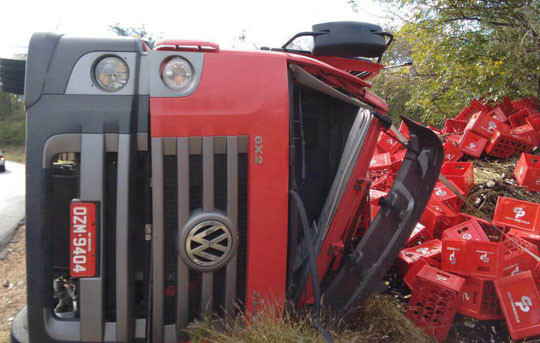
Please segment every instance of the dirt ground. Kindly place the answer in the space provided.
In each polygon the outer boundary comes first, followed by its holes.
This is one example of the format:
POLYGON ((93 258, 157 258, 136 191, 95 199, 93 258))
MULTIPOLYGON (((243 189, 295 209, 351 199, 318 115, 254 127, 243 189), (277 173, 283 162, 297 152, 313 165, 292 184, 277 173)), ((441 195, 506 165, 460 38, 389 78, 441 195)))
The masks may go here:
POLYGON ((16 313, 26 302, 26 276, 25 243, 25 227, 21 226, 17 231, 11 243, 7 246, 8 252, 6 259, 0 261, 0 343, 9 343, 9 331, 12 320, 16 313))

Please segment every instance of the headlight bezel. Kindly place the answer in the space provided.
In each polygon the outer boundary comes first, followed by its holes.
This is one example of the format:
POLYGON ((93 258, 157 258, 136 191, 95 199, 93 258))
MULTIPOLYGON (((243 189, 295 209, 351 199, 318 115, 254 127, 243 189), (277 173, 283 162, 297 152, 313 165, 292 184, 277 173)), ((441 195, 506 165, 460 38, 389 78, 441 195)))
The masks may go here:
MULTIPOLYGON (((131 73, 128 62, 123 58, 117 55, 111 54, 101 56, 96 60, 92 66, 91 73, 91 77, 94 84, 97 88, 105 92, 110 93, 114 93, 119 91, 123 89, 128 85, 130 81, 131 73), (98 68, 103 61, 112 59, 120 62, 125 68, 126 78, 125 76, 125 81, 121 82, 121 86, 117 88, 108 88, 99 77, 98 72, 98 68)), ((112 82, 118 82, 117 80, 112 82)))
POLYGON ((182 56, 176 55, 171 55, 166 58, 161 62, 160 69, 160 76, 161 80, 166 87, 170 90, 175 92, 182 93, 192 88, 195 83, 197 78, 196 75, 197 71, 191 62, 187 59, 182 56), (173 62, 179 62, 184 64, 188 68, 190 73, 189 80, 180 86, 175 86, 167 81, 170 80, 166 77, 167 67, 173 62))

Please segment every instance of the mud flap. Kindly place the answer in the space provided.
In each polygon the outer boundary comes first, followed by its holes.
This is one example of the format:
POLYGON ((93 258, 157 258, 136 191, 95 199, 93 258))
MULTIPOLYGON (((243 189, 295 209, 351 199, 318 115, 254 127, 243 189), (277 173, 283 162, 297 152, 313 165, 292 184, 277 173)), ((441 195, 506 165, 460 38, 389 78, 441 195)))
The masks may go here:
POLYGON ((410 139, 408 143, 406 156, 387 197, 382 199, 380 203, 381 207, 366 233, 344 265, 330 284, 323 296, 323 303, 338 319, 351 310, 352 306, 362 303, 378 288, 384 276, 392 265, 412 232, 429 200, 439 175, 443 160, 443 148, 437 136, 430 130, 402 116, 410 132, 410 139))

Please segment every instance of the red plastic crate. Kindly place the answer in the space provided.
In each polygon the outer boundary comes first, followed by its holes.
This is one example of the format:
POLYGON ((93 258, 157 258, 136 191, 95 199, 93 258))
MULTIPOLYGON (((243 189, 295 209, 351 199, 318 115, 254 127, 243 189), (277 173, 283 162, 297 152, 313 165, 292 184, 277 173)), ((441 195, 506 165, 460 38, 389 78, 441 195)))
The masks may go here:
POLYGON ((415 281, 417 275, 420 271, 425 265, 431 265, 429 260, 423 257, 422 257, 417 260, 417 261, 409 270, 403 278, 404 283, 412 290, 414 285, 414 279, 415 281))
POLYGON ((394 177, 390 174, 385 174, 374 181, 373 181, 371 185, 371 189, 386 192, 388 192, 394 180, 394 177))
POLYGON ((427 205, 419 221, 426 226, 433 234, 434 238, 440 238, 444 230, 453 226, 461 222, 461 217, 455 210, 440 202, 432 200, 430 200, 427 205))
POLYGON ((502 277, 503 273, 503 262, 504 264, 503 246, 501 243, 469 240, 451 240, 443 239, 442 243, 441 262, 441 268, 446 271, 466 276, 470 276, 493 280, 502 277))
POLYGON ((463 121, 454 119, 446 119, 446 121, 442 131, 443 134, 462 133, 467 125, 467 121, 463 121))
POLYGON ((526 122, 536 131, 540 131, 540 114, 536 114, 526 118, 526 122))
POLYGON ((401 250, 398 260, 398 268, 402 275, 405 275, 410 268, 422 257, 423 257, 429 260, 440 261, 440 257, 442 245, 442 241, 435 239, 422 244, 401 250))
POLYGON ((454 183, 462 190, 467 194, 470 192, 474 185, 474 178, 473 163, 469 162, 447 162, 443 164, 441 170, 441 174, 454 183))
POLYGON ((373 220, 377 214, 380 208, 380 206, 376 205, 373 204, 373 202, 370 206, 370 212, 371 220, 373 220))
POLYGON ((537 260, 523 249, 523 248, 537 256, 539 255, 538 248, 533 244, 525 240, 515 236, 511 236, 503 241, 504 249, 504 261, 503 276, 510 276, 529 270, 534 270, 537 260))
POLYGON ((465 129, 473 132, 485 138, 490 139, 496 129, 503 132, 509 131, 510 127, 502 122, 495 119, 486 113, 484 112, 476 112, 471 118, 467 124, 465 129))
POLYGON ((535 266, 534 271, 532 271, 533 277, 535 282, 537 286, 537 288, 540 288, 540 262, 537 262, 535 266))
POLYGON ((448 229, 443 232, 442 238, 449 240, 470 240, 489 241, 489 239, 484 231, 476 219, 471 219, 448 229))
POLYGON ((463 153, 453 142, 449 141, 447 141, 447 142, 443 144, 444 152, 444 162, 456 162, 463 157, 463 153))
POLYGON ((514 174, 519 185, 526 188, 530 191, 540 191, 540 157, 538 156, 525 153, 522 153, 514 170, 514 174))
POLYGON ((511 111, 505 111, 503 107, 500 105, 498 105, 494 107, 493 108, 488 114, 492 117, 499 121, 504 123, 508 121, 508 115, 513 112, 513 107, 511 111))
POLYGON ((539 248, 540 250, 540 234, 534 232, 521 230, 522 229, 510 229, 507 233, 507 235, 512 236, 516 236, 527 241, 528 242, 533 244, 539 248))
POLYGON ((390 153, 384 153, 378 154, 373 156, 369 166, 369 170, 372 181, 377 179, 381 177, 386 174, 393 172, 391 162, 392 164, 390 153))
POLYGON ((539 142, 538 141, 537 132, 528 124, 526 124, 515 128, 510 131, 511 134, 522 139, 523 140, 527 142, 532 146, 537 146, 539 142))
POLYGON ((408 248, 416 246, 424 243, 428 241, 433 240, 433 235, 431 231, 424 225, 418 222, 410 236, 405 245, 405 248, 408 248))
POLYGON ((528 151, 532 148, 529 143, 519 138, 508 133, 502 133, 499 131, 495 131, 494 135, 492 136, 487 145, 485 150, 488 155, 500 158, 510 158, 515 154, 521 151, 528 151))
POLYGON ((409 138, 409 131, 407 126, 402 120, 401 122, 398 131, 402 133, 408 140, 409 138))
MULTIPOLYGON (((445 204, 454 210, 459 211, 462 205, 462 201, 458 197, 451 189, 440 181, 438 181, 435 185, 432 195, 431 200, 441 202, 445 204)), ((465 194, 460 187, 456 185, 453 181, 448 181, 461 193, 459 194, 465 195, 465 194)))
POLYGON ((476 112, 482 111, 487 112, 491 109, 490 108, 488 104, 482 102, 482 99, 473 99, 469 107, 470 110, 476 112))
POLYGON ((523 99, 515 100, 511 102, 513 107, 516 112, 525 109, 529 109, 534 110, 535 108, 538 104, 536 99, 534 98, 529 98, 527 99, 523 99))
POLYGON ((464 121, 468 121, 470 117, 475 111, 470 109, 471 108, 465 108, 454 118, 455 120, 464 121))
POLYGON ((404 148, 403 145, 398 141, 395 139, 391 137, 384 132, 381 132, 379 138, 377 142, 377 146, 378 150, 384 152, 393 153, 397 151, 401 148, 405 149, 404 148))
POLYGON ((497 106, 499 106, 501 107, 503 111, 507 114, 514 112, 514 108, 512 104, 511 98, 509 96, 505 96, 507 97, 504 97, 502 103, 497 106))
POLYGON ((533 277, 531 272, 529 271, 523 273, 501 279, 494 282, 496 291, 500 302, 501 307, 511 338, 516 340, 528 337, 532 337, 540 334, 540 297, 533 277))
POLYGON ((458 146, 461 151, 466 154, 477 158, 480 157, 483 151, 487 144, 488 141, 489 140, 471 131, 466 130, 464 134, 460 140, 458 146))
POLYGON ((512 128, 515 128, 526 124, 526 119, 530 114, 530 113, 528 109, 523 109, 509 116, 509 121, 512 128))
POLYGON ((503 315, 499 303, 494 286, 493 281, 472 277, 467 277, 462 287, 457 307, 457 313, 471 317, 480 320, 498 320, 503 319, 503 315))
POLYGON ((540 205, 535 203, 500 196, 498 199, 494 214, 493 223, 497 225, 509 227, 539 233, 540 227, 540 205))
POLYGON ((458 276, 450 274, 426 264, 415 277, 410 300, 407 307, 406 316, 418 326, 422 328, 426 333, 432 336, 439 342, 443 342, 446 338, 454 320, 458 298, 460 292, 465 280, 458 276))

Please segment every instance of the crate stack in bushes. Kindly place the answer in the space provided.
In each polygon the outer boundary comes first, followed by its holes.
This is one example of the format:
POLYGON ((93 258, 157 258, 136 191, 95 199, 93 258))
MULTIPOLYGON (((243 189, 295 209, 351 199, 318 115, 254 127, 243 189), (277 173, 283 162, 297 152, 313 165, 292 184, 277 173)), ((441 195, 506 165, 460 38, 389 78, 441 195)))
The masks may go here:
MULTIPOLYGON (((441 343, 446 339, 457 313, 479 320, 505 320, 511 339, 540 336, 540 265, 539 261, 540 235, 540 204, 499 196, 491 221, 461 212, 464 203, 451 189, 439 181, 421 218, 396 262, 397 271, 411 291, 406 316, 441 343)), ((477 98, 453 119, 447 119, 442 130, 430 127, 443 140, 444 160, 441 172, 466 199, 474 184, 473 159, 486 155, 492 158, 506 159, 520 154, 514 172, 518 185, 532 192, 540 192, 540 157, 529 153, 540 144, 540 115, 536 99, 512 100, 508 97, 493 106, 477 98)), ((372 187, 370 193, 371 215, 375 216, 379 209, 378 201, 387 194, 407 151, 394 137, 383 132, 379 138, 376 152, 370 164, 372 187)), ((403 122, 398 129, 404 136, 409 137, 403 122)))

